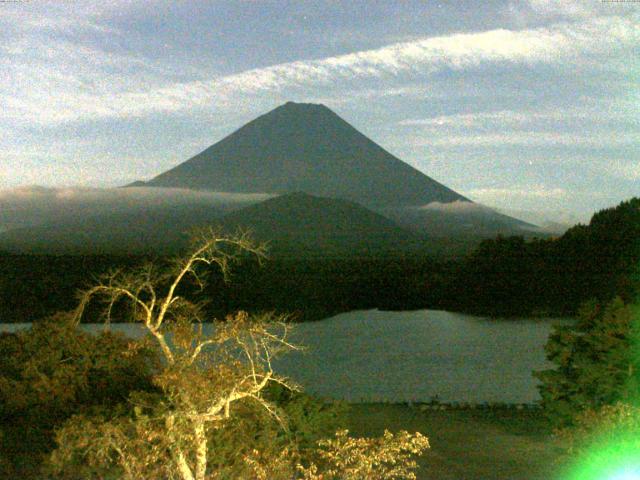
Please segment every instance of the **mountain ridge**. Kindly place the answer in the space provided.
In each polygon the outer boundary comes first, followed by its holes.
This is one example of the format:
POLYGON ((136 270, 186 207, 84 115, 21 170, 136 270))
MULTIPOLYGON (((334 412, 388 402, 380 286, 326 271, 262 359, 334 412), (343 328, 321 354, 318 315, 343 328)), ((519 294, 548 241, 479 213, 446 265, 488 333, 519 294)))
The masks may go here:
POLYGON ((471 201, 399 159, 371 140, 327 107, 321 104, 287 102, 247 123, 232 133, 186 161, 146 182, 147 186, 177 187, 234 192, 283 194, 300 191, 319 196, 351 200, 368 207, 421 206, 433 202, 471 201))
POLYGON ((254 203, 217 205, 191 203, 150 207, 136 212, 105 213, 59 224, 47 224, 11 230, 0 234, 0 249, 17 253, 95 254, 175 254, 189 244, 189 231, 202 227, 211 226, 223 232, 232 234, 239 230, 250 231, 256 241, 270 243, 273 253, 289 256, 296 255, 328 257, 345 256, 362 256, 416 249, 422 237, 404 229, 385 217, 351 201, 314 196, 301 192, 294 192, 254 203))

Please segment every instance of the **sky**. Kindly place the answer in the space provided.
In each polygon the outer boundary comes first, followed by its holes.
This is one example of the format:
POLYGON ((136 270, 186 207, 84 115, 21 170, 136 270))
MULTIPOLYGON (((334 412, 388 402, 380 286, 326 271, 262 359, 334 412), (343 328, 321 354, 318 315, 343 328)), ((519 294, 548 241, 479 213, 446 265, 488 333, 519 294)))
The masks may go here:
POLYGON ((152 177, 188 159, 256 117, 287 101, 323 103, 394 155, 474 201, 511 212, 548 214, 553 220, 585 220, 595 211, 640 194, 640 1, 425 1, 210 1, 168 2, 164 0, 38 1, 0 1, 0 190, 36 185, 47 187, 112 187, 152 177))

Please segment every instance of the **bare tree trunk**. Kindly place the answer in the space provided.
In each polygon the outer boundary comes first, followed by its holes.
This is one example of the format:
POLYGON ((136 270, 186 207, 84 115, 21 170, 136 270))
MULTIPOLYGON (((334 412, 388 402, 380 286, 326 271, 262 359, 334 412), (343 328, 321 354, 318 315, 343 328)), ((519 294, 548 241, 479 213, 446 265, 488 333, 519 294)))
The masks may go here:
POLYGON ((204 421, 200 420, 196 420, 195 428, 196 456, 196 463, 195 480, 204 480, 206 475, 207 463, 207 441, 204 421))
POLYGON ((163 334, 159 331, 154 328, 149 330, 157 340, 165 357, 169 364, 173 364, 175 360, 173 354, 166 341, 163 334))
POLYGON ((182 480, 195 480, 192 472, 181 449, 178 449, 176 453, 176 461, 179 472, 182 480))
MULTIPOLYGON (((195 480, 192 470, 189 466, 184 454, 180 447, 176 447, 172 452, 177 469, 182 480, 195 480)), ((165 421, 167 430, 167 434, 172 441, 176 441, 173 434, 173 429, 175 421, 175 417, 173 415, 169 415, 165 421)))

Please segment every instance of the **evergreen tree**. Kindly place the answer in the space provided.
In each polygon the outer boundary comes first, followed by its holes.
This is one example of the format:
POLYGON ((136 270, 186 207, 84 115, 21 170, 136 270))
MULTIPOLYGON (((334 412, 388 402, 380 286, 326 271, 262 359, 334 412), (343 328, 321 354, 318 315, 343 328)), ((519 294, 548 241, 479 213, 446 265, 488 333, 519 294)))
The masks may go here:
POLYGON ((545 348, 549 360, 555 364, 555 368, 537 372, 535 376, 543 382, 539 387, 542 398, 542 404, 549 418, 556 425, 563 426, 572 424, 577 414, 588 409, 596 409, 620 401, 631 403, 638 399, 640 374, 639 311, 638 305, 626 304, 617 297, 604 307, 590 301, 581 308, 576 324, 568 326, 557 326, 551 335, 545 348))

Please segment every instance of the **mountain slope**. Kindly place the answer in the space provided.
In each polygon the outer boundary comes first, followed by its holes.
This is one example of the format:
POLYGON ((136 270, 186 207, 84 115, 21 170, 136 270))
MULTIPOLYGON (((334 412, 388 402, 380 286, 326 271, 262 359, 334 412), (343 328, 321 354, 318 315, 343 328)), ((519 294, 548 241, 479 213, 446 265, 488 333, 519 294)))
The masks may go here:
POLYGON ((419 243, 419 237, 397 226, 394 222, 355 203, 344 200, 319 197, 300 192, 296 192, 267 200, 230 213, 223 217, 219 222, 226 231, 241 229, 249 230, 257 240, 269 242, 270 250, 276 254, 303 254, 307 256, 350 255, 362 255, 411 249, 419 243))
POLYGON ((503 214, 480 204, 468 202, 451 202, 447 204, 433 203, 423 207, 415 208, 411 207, 382 209, 378 211, 404 228, 426 234, 433 238, 453 238, 464 237, 489 238, 499 235, 511 235, 540 236, 546 233, 536 226, 503 214))
POLYGON ((261 193, 283 193, 301 191, 315 195, 352 200, 369 207, 419 206, 434 202, 468 201, 464 197, 403 162, 366 137, 325 106, 289 102, 257 118, 194 157, 147 182, 148 186, 178 187, 230 192, 261 193))
POLYGON ((82 217, 76 221, 68 221, 57 224, 46 224, 30 227, 12 229, 0 234, 0 250, 22 253, 75 254, 136 254, 145 253, 162 254, 173 253, 186 245, 191 229, 213 224, 229 211, 231 207, 193 204, 184 205, 165 205, 132 212, 122 212, 82 217))
POLYGON ((82 217, 77 220, 13 229, 0 234, 0 250, 25 253, 88 254, 134 254, 143 253, 164 254, 173 253, 186 246, 191 229, 206 226, 213 226, 231 234, 239 229, 250 230, 257 241, 269 242, 271 252, 277 254, 316 256, 337 256, 362 255, 412 249, 418 245, 419 237, 401 228, 386 218, 350 201, 317 197, 302 193, 291 193, 258 203, 238 202, 229 204, 207 205, 192 203, 149 207, 132 212, 121 212, 82 217))

